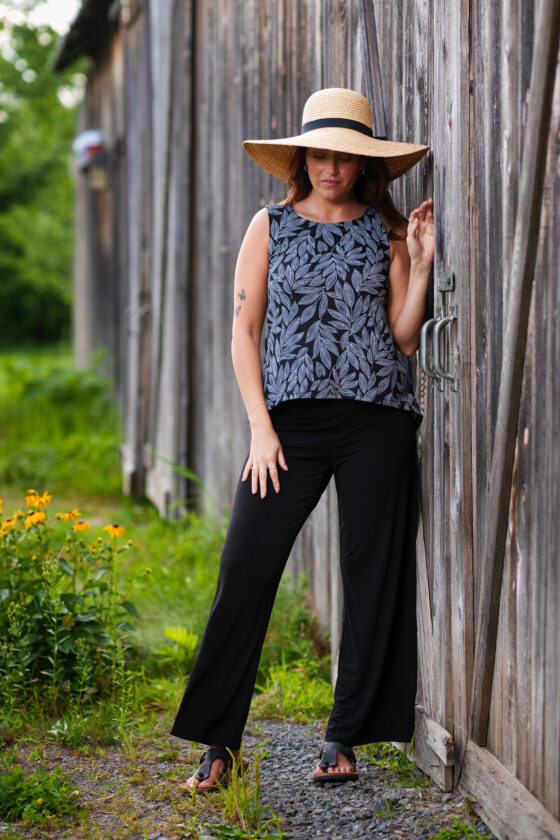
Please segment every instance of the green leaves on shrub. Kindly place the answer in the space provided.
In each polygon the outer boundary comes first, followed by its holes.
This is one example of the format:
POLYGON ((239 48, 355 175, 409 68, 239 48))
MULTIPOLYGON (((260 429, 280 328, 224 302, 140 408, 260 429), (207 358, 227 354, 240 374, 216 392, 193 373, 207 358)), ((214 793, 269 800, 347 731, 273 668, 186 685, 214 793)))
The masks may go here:
POLYGON ((29 491, 26 497, 27 514, 20 510, 0 520, 0 691, 9 709, 24 697, 41 693, 55 711, 70 698, 85 700, 92 692, 104 696, 111 692, 121 657, 126 653, 131 657, 135 652, 130 633, 136 630, 130 620, 138 617, 136 607, 117 586, 116 571, 122 552, 128 549, 130 543, 120 544, 124 529, 114 524, 107 525, 93 542, 84 540, 91 526, 78 509, 58 513, 59 527, 50 523, 47 511, 52 496, 29 491))
POLYGON ((79 798, 79 789, 65 773, 57 767, 50 769, 38 768, 31 772, 27 772, 15 762, 13 752, 8 752, 0 756, 0 818, 9 820, 22 818, 28 822, 42 823, 47 815, 75 815, 80 811, 79 798))

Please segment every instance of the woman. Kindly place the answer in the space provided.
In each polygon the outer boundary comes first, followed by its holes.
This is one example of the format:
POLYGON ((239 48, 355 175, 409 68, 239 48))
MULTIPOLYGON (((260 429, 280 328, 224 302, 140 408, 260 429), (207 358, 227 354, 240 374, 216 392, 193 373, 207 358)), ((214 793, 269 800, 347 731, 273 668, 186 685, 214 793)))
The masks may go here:
POLYGON ((418 347, 433 251, 432 200, 425 201, 406 218, 396 210, 386 186, 414 165, 429 147, 374 139, 369 101, 352 90, 334 88, 315 92, 304 106, 302 135, 282 140, 244 142, 244 148, 257 163, 292 186, 286 202, 262 209, 252 219, 240 249, 235 276, 232 352, 234 368, 251 427, 251 447, 239 481, 222 556, 216 594, 198 656, 171 732, 182 738, 211 745, 198 771, 180 786, 206 792, 228 777, 246 722, 264 638, 277 587, 296 535, 334 475, 339 505, 341 568, 344 592, 344 615, 335 698, 326 733, 326 744, 311 780, 323 782, 357 779, 353 745, 386 740, 409 741, 413 733, 416 680, 415 545, 417 508, 416 431, 422 417, 412 390, 407 357, 418 347), (266 321, 266 353, 262 368, 259 350, 262 327, 266 321))

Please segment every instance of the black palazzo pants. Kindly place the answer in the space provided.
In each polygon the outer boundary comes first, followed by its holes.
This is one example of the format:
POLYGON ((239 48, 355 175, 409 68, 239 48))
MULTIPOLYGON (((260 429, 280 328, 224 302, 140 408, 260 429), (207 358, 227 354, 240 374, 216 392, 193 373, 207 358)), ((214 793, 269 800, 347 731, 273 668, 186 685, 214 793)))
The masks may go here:
POLYGON ((280 491, 277 495, 268 479, 267 496, 252 495, 250 476, 244 483, 239 479, 221 559, 217 589, 200 649, 170 734, 187 740, 238 749, 249 711, 262 648, 277 588, 296 536, 334 475, 339 506, 340 558, 343 587, 343 624, 334 702, 325 738, 352 746, 386 740, 409 741, 413 735, 417 669, 415 594, 415 544, 418 511, 417 494, 416 417, 408 410, 346 399, 302 399, 283 402, 269 412, 283 448, 289 471, 279 469, 280 491))

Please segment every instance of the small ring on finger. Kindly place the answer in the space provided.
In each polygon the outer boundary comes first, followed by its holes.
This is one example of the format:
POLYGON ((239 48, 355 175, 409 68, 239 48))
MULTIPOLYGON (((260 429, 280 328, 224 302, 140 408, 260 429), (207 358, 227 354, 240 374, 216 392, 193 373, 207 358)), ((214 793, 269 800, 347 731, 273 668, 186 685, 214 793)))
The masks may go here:
POLYGON ((255 471, 258 470, 258 467, 254 466, 251 469, 251 471, 255 471))

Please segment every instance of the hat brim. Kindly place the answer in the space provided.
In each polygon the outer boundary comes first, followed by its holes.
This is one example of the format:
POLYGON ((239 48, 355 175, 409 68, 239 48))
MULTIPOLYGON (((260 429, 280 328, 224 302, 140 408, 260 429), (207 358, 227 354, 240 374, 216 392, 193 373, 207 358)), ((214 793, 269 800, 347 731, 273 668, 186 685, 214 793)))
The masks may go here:
POLYGON ((347 128, 330 127, 315 129, 293 137, 271 140, 245 140, 242 145, 247 154, 261 167, 284 182, 289 182, 293 158, 298 148, 308 147, 384 159, 393 180, 412 168, 429 150, 429 146, 402 142, 390 141, 376 139, 347 128))

